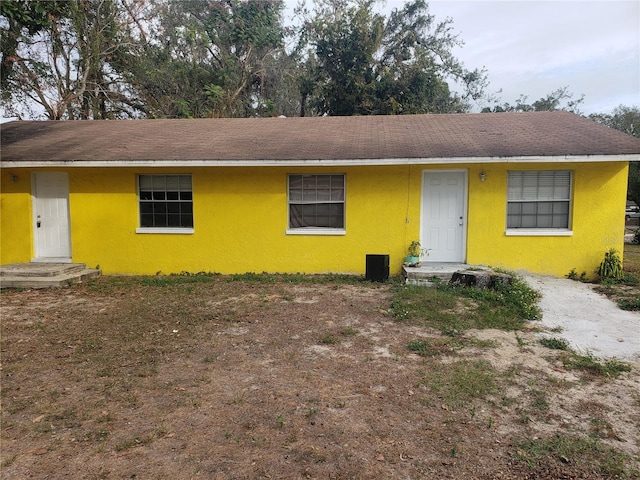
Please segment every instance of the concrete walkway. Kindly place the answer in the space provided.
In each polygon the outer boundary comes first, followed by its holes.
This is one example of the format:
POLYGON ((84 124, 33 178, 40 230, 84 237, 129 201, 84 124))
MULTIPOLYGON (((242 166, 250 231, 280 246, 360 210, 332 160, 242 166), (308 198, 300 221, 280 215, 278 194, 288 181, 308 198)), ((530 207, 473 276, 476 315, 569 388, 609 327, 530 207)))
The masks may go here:
POLYGON ((580 353, 590 353, 599 358, 616 358, 622 360, 640 361, 640 313, 621 310, 613 301, 594 291, 592 285, 571 280, 528 274, 522 274, 530 286, 543 294, 540 304, 543 314, 542 323, 545 327, 552 328, 559 327, 563 329, 558 333, 549 333, 544 336, 565 338, 573 348, 580 353))

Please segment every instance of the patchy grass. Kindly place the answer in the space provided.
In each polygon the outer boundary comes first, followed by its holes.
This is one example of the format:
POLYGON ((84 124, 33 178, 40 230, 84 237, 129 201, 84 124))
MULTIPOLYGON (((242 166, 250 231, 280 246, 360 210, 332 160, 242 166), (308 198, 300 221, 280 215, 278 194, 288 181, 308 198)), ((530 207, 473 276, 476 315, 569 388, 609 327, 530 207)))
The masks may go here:
POLYGON ((567 351, 571 348, 568 343, 565 339, 559 338, 543 338, 539 340, 540 344, 550 349, 567 351))
POLYGON ((481 348, 497 348, 497 343, 491 340, 479 340, 475 338, 471 338, 460 336, 446 336, 442 338, 434 338, 418 340, 411 340, 407 345, 407 349, 423 357, 430 357, 450 354, 470 346, 481 348))
POLYGON ((339 338, 334 335, 329 333, 330 334, 326 334, 320 338, 319 343, 325 345, 332 345, 336 344, 340 342, 339 338))
MULTIPOLYGON (((640 396, 630 391, 639 377, 635 370, 616 378, 617 364, 603 365, 603 372, 585 374, 581 382, 564 382, 554 376, 567 374, 556 366, 571 352, 542 349, 531 329, 517 330, 528 322, 533 294, 526 291, 479 293, 466 288, 404 288, 396 279, 381 285, 357 277, 249 274, 241 276, 185 274, 145 277, 102 277, 93 282, 60 290, 3 292, 2 333, 0 337, 3 418, 1 464, 6 478, 25 478, 37 471, 40 477, 57 478, 81 465, 86 478, 285 478, 446 478, 454 470, 462 478, 603 478, 581 469, 592 460, 593 450, 576 448, 565 463, 556 459, 560 446, 540 444, 551 428, 566 438, 591 437, 623 479, 637 468, 637 459, 613 448, 638 451, 638 425, 628 421, 640 405, 640 396), (595 397, 617 413, 568 401, 575 397, 595 397), (514 345, 512 333, 486 329, 477 338, 469 329, 489 327, 517 333, 518 345, 514 345), (523 427, 532 446, 519 446, 523 427)), ((587 360, 575 361, 582 368, 598 371, 587 360)), ((599 462, 592 471, 604 472, 599 462)))
POLYGON ((636 311, 640 311, 640 245, 625 244, 623 263, 623 276, 619 279, 611 279, 603 280, 596 288, 596 290, 611 298, 618 303, 619 307, 624 310, 636 311))
POLYGON ((421 376, 420 384, 427 386, 446 406, 455 408, 464 407, 473 402, 485 398, 499 389, 495 371, 488 362, 481 360, 462 360, 447 364, 437 364, 433 369, 423 372, 421 376))
POLYGON ((540 311, 537 305, 539 294, 528 286, 522 279, 515 277, 512 285, 499 287, 495 290, 451 286, 442 284, 429 288, 408 285, 397 287, 392 304, 392 312, 397 320, 436 328, 446 335, 459 335, 469 329, 495 328, 505 330, 520 330, 526 322, 540 317, 540 311))
POLYGON ((615 359, 599 360, 590 354, 582 355, 573 351, 569 351, 560 356, 560 360, 566 368, 570 368, 582 371, 589 375, 596 377, 610 377, 615 378, 619 376, 623 373, 629 372, 633 369, 630 364, 615 359))
POLYGON ((625 244, 624 251, 624 271, 629 273, 640 274, 640 245, 636 244, 625 244))
POLYGON ((582 371, 589 375, 596 377, 618 377, 623 373, 630 372, 632 368, 630 364, 614 359, 599 360, 590 354, 580 354, 571 349, 567 341, 559 338, 541 338, 538 343, 550 349, 563 351, 558 358, 562 363, 564 367, 582 371))
MULTIPOLYGON (((584 475, 572 478, 590 478, 595 473, 600 478, 606 478, 627 479, 638 478, 639 472, 635 469, 630 469, 626 466, 629 460, 629 456, 594 439, 570 435, 562 435, 558 434, 550 437, 524 440, 519 444, 518 455, 518 460, 525 462, 531 470, 547 472, 551 469, 559 473, 571 466, 576 470, 584 475)), ((556 478, 567 478, 562 475, 556 478)))

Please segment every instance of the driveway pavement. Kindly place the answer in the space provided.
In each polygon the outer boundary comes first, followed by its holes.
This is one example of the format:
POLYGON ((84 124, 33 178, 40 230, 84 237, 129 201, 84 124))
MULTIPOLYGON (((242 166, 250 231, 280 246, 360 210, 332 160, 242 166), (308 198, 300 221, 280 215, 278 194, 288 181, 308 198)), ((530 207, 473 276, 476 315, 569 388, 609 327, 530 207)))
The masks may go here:
POLYGON ((542 323, 547 328, 561 327, 561 332, 544 335, 564 338, 577 351, 584 354, 588 352, 597 357, 606 358, 616 358, 622 360, 640 361, 640 313, 621 310, 616 304, 604 296, 595 292, 591 285, 572 280, 527 274, 523 276, 531 286, 542 294, 540 305, 543 314, 542 323))

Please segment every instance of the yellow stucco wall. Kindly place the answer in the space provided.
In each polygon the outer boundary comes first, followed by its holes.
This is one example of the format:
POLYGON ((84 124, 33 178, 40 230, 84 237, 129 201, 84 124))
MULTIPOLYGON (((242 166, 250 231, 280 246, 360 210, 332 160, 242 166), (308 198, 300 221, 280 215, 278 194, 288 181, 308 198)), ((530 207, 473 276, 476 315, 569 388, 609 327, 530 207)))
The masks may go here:
POLYGON ((18 262, 29 262, 32 258, 32 236, 31 221, 32 217, 31 196, 31 178, 30 173, 20 169, 1 169, 0 174, 0 262, 4 264, 18 262))
MULTIPOLYGON (((105 274, 145 274, 206 271, 224 273, 263 272, 326 272, 365 273, 365 254, 390 254, 391 274, 398 274, 409 241, 419 238, 422 171, 430 166, 380 166, 376 167, 314 168, 263 167, 259 168, 68 168, 72 261, 100 267, 105 274), (346 236, 287 235, 287 177, 288 173, 346 173, 346 236), (136 174, 189 173, 193 178, 194 234, 137 234, 138 218, 136 174)), ((622 250, 627 171, 626 161, 588 164, 495 164, 454 166, 468 172, 467 262, 562 276, 573 268, 590 274, 610 247, 622 250), (507 170, 540 169, 574 170, 573 235, 568 237, 519 237, 505 236, 507 170), (481 170, 487 174, 484 183, 478 178, 481 170)), ((3 170, 0 196, 2 232, 0 250, 2 263, 30 261, 33 254, 31 207, 31 169, 3 170), (18 181, 11 181, 10 174, 18 175, 18 181)))
POLYGON ((542 166, 538 164, 498 165, 485 165, 486 182, 477 182, 469 188, 469 239, 467 251, 467 262, 502 267, 514 270, 523 269, 533 272, 563 277, 574 268, 579 273, 584 271, 590 277, 609 249, 616 248, 622 257, 624 242, 624 212, 626 197, 628 166, 627 162, 612 163, 568 164, 557 164, 542 166), (569 170, 573 172, 573 192, 571 222, 572 236, 505 236, 507 172, 511 170, 539 170, 543 169, 569 170))

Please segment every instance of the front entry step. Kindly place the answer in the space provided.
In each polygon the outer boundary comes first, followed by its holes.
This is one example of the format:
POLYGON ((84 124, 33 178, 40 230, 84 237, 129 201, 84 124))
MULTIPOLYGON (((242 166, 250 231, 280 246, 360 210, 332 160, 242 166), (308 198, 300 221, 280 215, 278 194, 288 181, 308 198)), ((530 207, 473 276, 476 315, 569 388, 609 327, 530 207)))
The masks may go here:
POLYGON ((85 264, 59 263, 43 263, 33 262, 31 263, 17 263, 4 265, 0 266, 0 288, 51 288, 62 287, 96 278, 100 275, 100 270, 87 268, 85 264))
POLYGON ((466 264, 458 263, 436 262, 423 262, 418 266, 413 267, 402 265, 402 273, 406 284, 421 285, 429 286, 433 284, 434 280, 446 283, 450 281, 455 272, 471 269, 478 270, 490 270, 486 267, 482 266, 473 266, 466 264))

